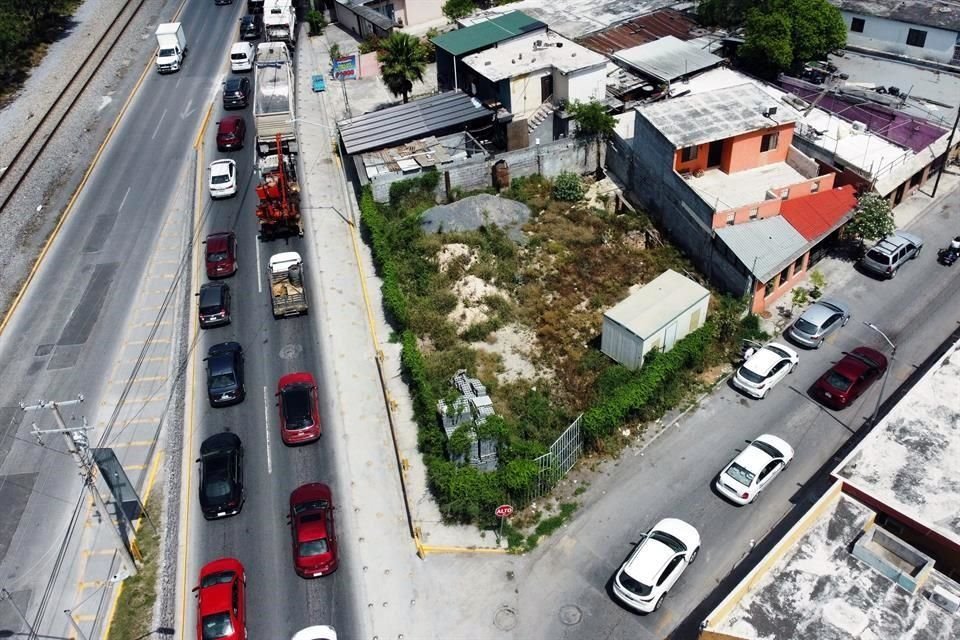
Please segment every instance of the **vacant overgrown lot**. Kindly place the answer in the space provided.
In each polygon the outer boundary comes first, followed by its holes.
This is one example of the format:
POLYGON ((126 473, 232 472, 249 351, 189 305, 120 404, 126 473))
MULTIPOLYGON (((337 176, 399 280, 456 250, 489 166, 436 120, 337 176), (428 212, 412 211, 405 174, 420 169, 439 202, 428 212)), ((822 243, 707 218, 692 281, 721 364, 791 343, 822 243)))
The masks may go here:
POLYGON ((710 322, 667 353, 651 357, 639 372, 628 371, 598 352, 602 313, 628 295, 631 285, 648 282, 669 268, 693 276, 693 269, 677 250, 656 240, 648 217, 639 213, 614 213, 601 202, 564 202, 553 198, 553 184, 542 178, 518 179, 501 196, 527 203, 532 215, 522 231, 526 242, 514 242, 505 230, 490 226, 473 231, 426 234, 420 228, 421 212, 434 205, 432 192, 438 174, 429 173, 393 186, 390 205, 377 205, 368 191, 361 198, 362 219, 383 283, 384 305, 402 348, 402 367, 413 395, 421 449, 427 465, 429 483, 443 513, 450 519, 491 524, 493 507, 505 501, 523 503, 539 472, 533 461, 582 412, 586 446, 602 450, 617 450, 622 427, 655 418, 680 401, 698 385, 697 374, 707 366, 725 359, 743 331, 737 302, 715 297, 710 322), (447 443, 436 414, 437 399, 452 401, 457 394, 448 381, 461 368, 486 384, 498 415, 471 434, 461 427, 447 443), (497 440, 499 470, 487 473, 449 461, 448 452, 465 453, 472 436, 497 440))

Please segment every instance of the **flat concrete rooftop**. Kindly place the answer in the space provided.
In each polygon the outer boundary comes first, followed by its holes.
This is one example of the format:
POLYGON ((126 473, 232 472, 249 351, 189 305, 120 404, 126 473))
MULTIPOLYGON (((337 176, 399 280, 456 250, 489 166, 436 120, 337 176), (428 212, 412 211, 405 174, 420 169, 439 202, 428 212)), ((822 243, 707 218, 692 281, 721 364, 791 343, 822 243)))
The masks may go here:
POLYGON ((808 178, 785 162, 779 162, 729 174, 717 169, 706 170, 700 178, 692 175, 684 177, 688 184, 707 202, 717 211, 721 211, 763 202, 769 190, 777 190, 796 184, 805 182, 808 178))
POLYGON ((525 38, 518 41, 508 41, 474 54, 466 56, 463 61, 478 73, 494 82, 548 68, 554 68, 563 73, 568 73, 591 67, 605 65, 608 60, 605 56, 592 51, 552 31, 548 31, 543 37, 533 39, 525 38), (537 41, 542 43, 541 47, 534 46, 537 41))

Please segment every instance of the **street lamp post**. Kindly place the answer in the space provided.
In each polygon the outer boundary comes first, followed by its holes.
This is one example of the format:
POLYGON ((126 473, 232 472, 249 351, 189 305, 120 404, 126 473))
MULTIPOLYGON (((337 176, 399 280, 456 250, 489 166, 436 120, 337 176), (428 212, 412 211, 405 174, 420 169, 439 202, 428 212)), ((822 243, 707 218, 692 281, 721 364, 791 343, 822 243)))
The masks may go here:
POLYGON ((886 383, 894 364, 895 356, 897 347, 888 337, 888 336, 873 323, 864 322, 863 324, 881 336, 891 349, 890 360, 889 364, 881 382, 880 390, 871 419, 871 426, 876 424, 881 404, 883 399, 886 383))

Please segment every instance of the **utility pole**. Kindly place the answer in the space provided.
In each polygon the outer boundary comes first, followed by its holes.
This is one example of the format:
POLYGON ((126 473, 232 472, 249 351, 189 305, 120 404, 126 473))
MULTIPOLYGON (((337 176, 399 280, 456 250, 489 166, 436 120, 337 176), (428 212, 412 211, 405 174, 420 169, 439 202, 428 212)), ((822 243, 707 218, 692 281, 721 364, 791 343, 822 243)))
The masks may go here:
POLYGON ((91 459, 86 431, 90 428, 83 417, 81 427, 68 427, 60 411, 60 407, 78 405, 85 399, 81 393, 77 399, 59 402, 51 401, 40 401, 34 405, 26 406, 20 402, 21 409, 25 411, 51 410, 58 425, 58 429, 40 430, 34 422, 31 434, 36 437, 38 444, 43 445, 41 436, 45 434, 62 434, 68 451, 75 460, 81 471, 84 486, 90 494, 102 519, 110 525, 106 528, 112 533, 117 548, 121 554, 121 562, 127 571, 126 577, 136 575, 138 571, 138 563, 130 547, 136 544, 132 541, 129 547, 119 528, 120 516, 115 523, 108 510, 107 505, 96 486, 96 465, 91 459))
POLYGON ((880 391, 877 400, 870 422, 872 427, 876 425, 883 398, 883 396, 887 380, 894 365, 895 357, 897 348, 896 344, 891 341, 888 336, 873 323, 864 322, 863 324, 881 336, 891 348, 891 353, 888 367, 883 376, 881 383, 880 391))
POLYGON ((74 618, 71 609, 67 609, 63 611, 67 617, 69 622, 71 626, 78 635, 81 640, 88 640, 88 637, 83 632, 79 625, 74 618))
POLYGON ((947 141, 946 150, 944 154, 944 161, 939 169, 931 196, 933 199, 936 195, 940 180, 942 175, 950 161, 950 152, 953 139, 960 124, 960 108, 958 108, 958 112, 952 129, 947 141))

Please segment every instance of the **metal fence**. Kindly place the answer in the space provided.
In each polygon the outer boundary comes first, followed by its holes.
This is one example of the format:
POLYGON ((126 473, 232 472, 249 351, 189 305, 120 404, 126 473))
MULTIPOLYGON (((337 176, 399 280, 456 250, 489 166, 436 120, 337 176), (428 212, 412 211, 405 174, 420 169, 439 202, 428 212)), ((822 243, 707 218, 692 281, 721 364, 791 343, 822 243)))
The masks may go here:
POLYGON ((549 446, 549 452, 539 457, 534 460, 539 469, 537 480, 524 497, 524 504, 528 504, 547 493, 565 476, 578 460, 582 452, 582 441, 580 427, 583 413, 549 446))

